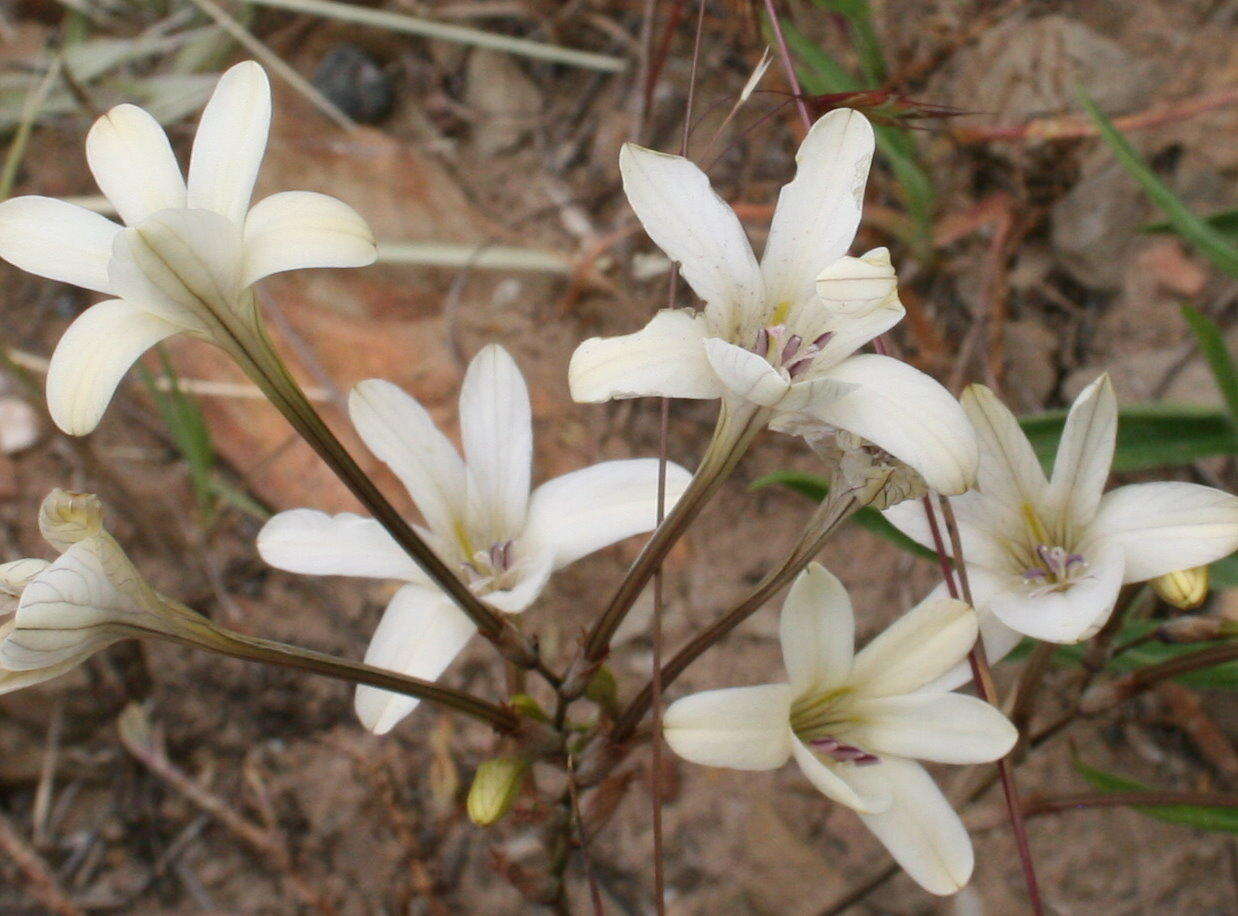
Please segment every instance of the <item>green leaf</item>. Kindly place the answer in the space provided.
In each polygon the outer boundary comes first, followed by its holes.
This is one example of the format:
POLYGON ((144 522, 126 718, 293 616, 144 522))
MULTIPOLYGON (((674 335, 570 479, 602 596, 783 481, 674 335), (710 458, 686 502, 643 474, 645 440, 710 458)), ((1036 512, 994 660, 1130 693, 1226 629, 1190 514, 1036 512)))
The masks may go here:
POLYGON ((1166 215, 1178 234, 1194 246, 1221 270, 1231 276, 1238 276, 1238 249, 1231 245, 1221 233, 1190 211, 1150 169, 1120 131, 1112 123, 1085 92, 1080 89, 1079 96, 1082 105, 1096 124, 1101 135, 1113 149, 1120 163, 1142 186, 1151 199, 1166 215))
POLYGON ((1209 570, 1211 588, 1218 590, 1238 588, 1238 552, 1212 564, 1209 570))
MULTIPOLYGON (((1238 809, 1216 806, 1212 807, 1181 805, 1150 805, 1146 806, 1130 806, 1135 810, 1164 821, 1210 831, 1238 833, 1238 809)), ((1076 769, 1090 785, 1102 792, 1155 792, 1153 788, 1132 779, 1103 771, 1075 759, 1074 764, 1076 769)))
MULTIPOLYGON (((936 553, 912 540, 896 528, 879 512, 866 506, 853 516, 853 521, 862 528, 889 541, 899 548, 922 558, 936 560, 936 553)), ((749 489, 756 490, 772 485, 784 486, 816 502, 821 501, 828 492, 828 481, 816 475, 793 470, 784 470, 765 475, 752 483, 749 489)))
POLYGON ((1238 374, 1231 354, 1218 325, 1189 304, 1182 304, 1181 311, 1197 340, 1201 351, 1208 363, 1217 385, 1224 397, 1232 419, 1238 423, 1238 374))
POLYGON ((884 53, 873 22, 870 5, 866 0, 816 0, 816 5, 824 10, 841 14, 847 21, 850 28, 852 40, 869 88, 878 88, 886 82, 886 65, 884 53))
MULTIPOLYGON (((1140 644, 1117 655, 1109 662, 1108 669, 1115 672, 1124 673, 1164 662, 1199 649, 1202 643, 1167 644, 1153 640, 1140 644)), ((1230 661, 1209 668, 1192 671, 1175 678, 1180 683, 1200 688, 1227 690, 1238 690, 1238 661, 1230 661)), ((1116 641, 1119 645, 1146 637, 1158 627, 1160 621, 1143 619, 1128 620, 1120 630, 1116 641)), ((1075 665, 1081 662, 1086 651, 1086 644, 1062 645, 1054 655, 1056 664, 1075 665)))
MULTIPOLYGON (((1238 244, 1238 209, 1219 212, 1202 218, 1204 222, 1232 244, 1238 244)), ((1141 231, 1153 234, 1171 233, 1175 231, 1173 224, 1167 220, 1160 220, 1141 227, 1141 231)))
MULTIPOLYGON (((1146 403, 1132 405, 1120 411, 1116 449, 1113 469, 1120 472, 1190 464, 1202 458, 1238 453, 1238 439, 1234 424, 1223 411, 1196 406, 1146 403)), ((1022 417, 1019 421, 1044 467, 1050 468, 1060 440, 1067 410, 1054 410, 1022 417)))
POLYGON ((187 463, 196 501, 201 512, 209 518, 212 502, 212 497, 216 490, 214 479, 215 454, 208 427, 196 399, 179 387, 179 380, 163 347, 156 347, 165 377, 171 384, 165 389, 156 384, 153 375, 143 366, 139 365, 139 372, 156 403, 178 451, 187 463))

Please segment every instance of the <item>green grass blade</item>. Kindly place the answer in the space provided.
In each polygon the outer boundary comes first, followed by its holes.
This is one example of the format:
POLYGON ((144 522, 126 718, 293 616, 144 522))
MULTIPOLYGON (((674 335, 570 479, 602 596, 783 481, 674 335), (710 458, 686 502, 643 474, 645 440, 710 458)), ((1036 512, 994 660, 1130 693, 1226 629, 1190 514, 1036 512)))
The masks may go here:
POLYGON ((153 397, 178 451, 187 464, 197 505, 204 518, 209 519, 213 508, 213 497, 217 491, 214 482, 216 458, 208 427, 197 401, 180 387, 178 377, 163 347, 156 347, 167 384, 166 388, 157 384, 153 375, 143 366, 139 364, 140 375, 153 397))
MULTIPOLYGON (((1232 245, 1238 245, 1238 209, 1221 212, 1203 217, 1202 220, 1232 245)), ((1160 220, 1141 227, 1141 231, 1152 234, 1160 234, 1175 232, 1173 224, 1167 220, 1160 220)))
MULTIPOLYGON (((1217 806, 1212 807, 1181 805, 1151 805, 1147 806, 1132 806, 1133 809, 1163 821, 1215 832, 1238 833, 1238 809, 1217 806)), ((1130 778, 1109 773, 1086 764, 1076 759, 1074 763, 1076 769, 1087 782, 1101 792, 1155 792, 1151 788, 1130 778)))
POLYGON ((1210 586, 1214 589, 1221 590, 1238 588, 1238 552, 1214 563, 1210 566, 1209 573, 1210 586))
POLYGON ((1209 318, 1190 305, 1182 304, 1181 311, 1197 340, 1201 351, 1209 365, 1217 385, 1222 393, 1228 407, 1231 419, 1238 423, 1238 373, 1219 326, 1209 318))
POLYGON ((1190 211, 1150 169, 1120 131, 1112 123, 1085 92, 1080 89, 1079 96, 1082 105, 1096 124, 1101 135, 1113 149, 1120 163, 1142 186, 1151 199, 1166 215, 1179 235, 1196 247, 1221 270, 1231 276, 1238 276, 1238 249, 1231 245, 1221 233, 1190 211))

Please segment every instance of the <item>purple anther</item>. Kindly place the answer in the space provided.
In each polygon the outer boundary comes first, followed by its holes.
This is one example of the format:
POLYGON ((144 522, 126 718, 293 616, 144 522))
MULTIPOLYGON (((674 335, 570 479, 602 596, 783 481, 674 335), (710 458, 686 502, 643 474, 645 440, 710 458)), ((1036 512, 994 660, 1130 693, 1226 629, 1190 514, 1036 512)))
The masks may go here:
POLYGON ((835 333, 833 330, 822 333, 812 341, 812 346, 818 349, 818 350, 822 348, 831 340, 835 333))
POLYGON ((880 758, 859 748, 845 744, 835 738, 829 736, 809 741, 811 747, 839 762, 849 762, 862 766, 874 764, 880 762, 880 758))
POLYGON ((785 365, 793 359, 799 351, 803 341, 801 336, 792 334, 787 340, 782 349, 779 360, 780 364, 785 365))
POLYGON ((770 336, 768 329, 763 327, 757 332, 752 349, 755 353, 763 357, 768 353, 770 336))
POLYGON ((788 374, 791 380, 795 380, 806 371, 813 361, 813 357, 811 355, 798 360, 787 367, 788 374))

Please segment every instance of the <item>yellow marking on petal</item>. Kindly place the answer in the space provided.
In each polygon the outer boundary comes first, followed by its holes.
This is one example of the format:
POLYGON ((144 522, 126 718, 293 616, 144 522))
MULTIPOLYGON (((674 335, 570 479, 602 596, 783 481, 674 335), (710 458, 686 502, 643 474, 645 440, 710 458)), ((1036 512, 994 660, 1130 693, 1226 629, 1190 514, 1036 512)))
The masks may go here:
POLYGON ((1021 512, 1036 544, 1041 545, 1049 544, 1050 538, 1043 524, 1030 503, 1024 502, 1021 506, 1021 512))
POLYGON ((776 306, 770 321, 770 325, 777 325, 785 323, 791 307, 791 301, 783 301, 776 306))

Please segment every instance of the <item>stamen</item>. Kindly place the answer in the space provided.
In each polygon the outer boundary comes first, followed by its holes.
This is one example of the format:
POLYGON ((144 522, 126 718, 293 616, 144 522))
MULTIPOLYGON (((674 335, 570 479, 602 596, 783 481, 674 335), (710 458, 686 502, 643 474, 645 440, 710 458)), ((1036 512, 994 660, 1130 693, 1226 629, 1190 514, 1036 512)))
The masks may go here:
POLYGON ((768 329, 763 327, 757 332, 753 346, 752 351, 761 356, 764 357, 768 354, 770 337, 768 329))
POLYGON ((839 762, 849 762, 861 766, 871 765, 880 762, 880 758, 859 748, 844 743, 833 737, 829 736, 811 740, 809 746, 839 762))
POLYGON ((812 354, 798 360, 787 367, 788 374, 791 380, 794 380, 805 372, 812 363, 815 354, 812 354))
POLYGON ((812 345, 815 348, 819 350, 825 346, 832 338, 834 336, 835 332, 831 330, 823 333, 813 340, 812 345))
POLYGON ((787 340, 781 351, 779 362, 784 365, 791 361, 797 354, 803 341, 799 335, 791 335, 787 340))

